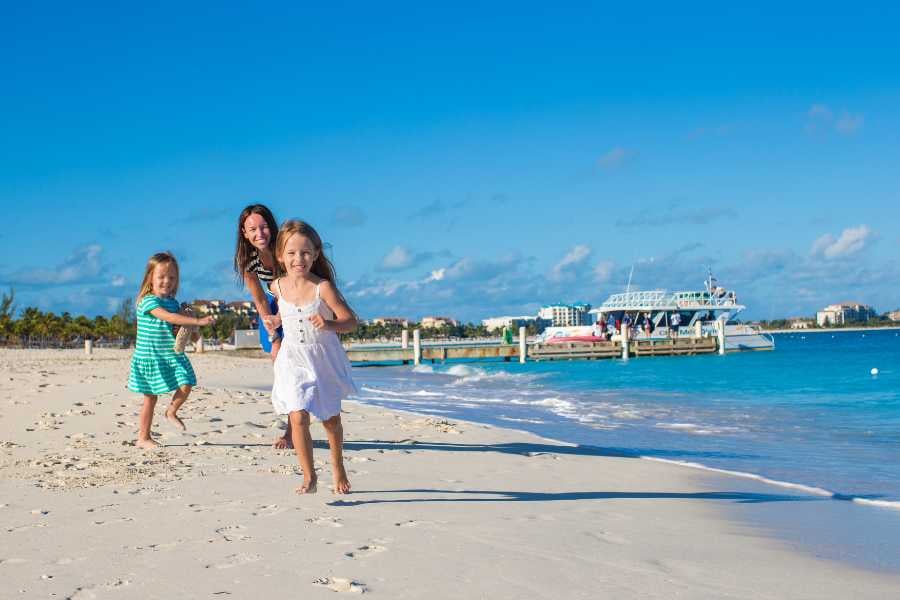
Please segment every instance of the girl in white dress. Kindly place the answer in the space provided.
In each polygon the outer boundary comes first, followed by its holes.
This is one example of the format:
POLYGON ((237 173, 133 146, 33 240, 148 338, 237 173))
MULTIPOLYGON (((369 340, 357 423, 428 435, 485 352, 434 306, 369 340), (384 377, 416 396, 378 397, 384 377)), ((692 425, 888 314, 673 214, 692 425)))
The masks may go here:
POLYGON ((273 406, 278 414, 288 414, 293 445, 305 478, 297 493, 315 493, 318 480, 314 468, 312 439, 310 433, 310 414, 321 421, 327 433, 331 454, 335 494, 344 494, 350 492, 350 484, 343 465, 342 452, 343 432, 340 415, 342 399, 358 391, 351 377, 350 365, 337 334, 352 331, 357 325, 357 318, 335 286, 334 268, 323 253, 321 238, 311 226, 299 220, 288 220, 279 229, 275 247, 275 255, 280 276, 271 287, 278 300, 278 314, 265 317, 272 327, 283 326, 284 339, 274 363, 273 406))

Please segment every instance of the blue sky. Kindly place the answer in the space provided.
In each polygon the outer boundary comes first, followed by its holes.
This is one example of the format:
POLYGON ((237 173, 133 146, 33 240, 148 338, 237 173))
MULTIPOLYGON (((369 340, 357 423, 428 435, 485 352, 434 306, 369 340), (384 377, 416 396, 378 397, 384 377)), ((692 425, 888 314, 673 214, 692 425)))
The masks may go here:
POLYGON ((533 313, 544 302, 583 300, 596 303, 623 287, 632 265, 637 287, 697 288, 710 264, 723 284, 735 288, 753 318, 805 315, 832 301, 859 300, 883 311, 900 307, 900 48, 895 29, 900 11, 890 6, 799 6, 791 14, 776 5, 726 8, 712 4, 685 13, 645 4, 633 13, 587 5, 457 4, 452 7, 335 3, 326 10, 285 3, 257 7, 228 3, 126 7, 109 4, 4 6, 0 37, 4 92, 0 97, 0 193, 6 224, 0 231, 0 288, 15 288, 19 307, 108 315, 122 299, 135 293, 147 256, 164 248, 174 252, 183 266, 180 298, 242 298, 230 269, 238 211, 248 203, 265 202, 279 218, 306 218, 331 245, 344 291, 361 316, 437 314, 473 320, 493 315, 533 313))

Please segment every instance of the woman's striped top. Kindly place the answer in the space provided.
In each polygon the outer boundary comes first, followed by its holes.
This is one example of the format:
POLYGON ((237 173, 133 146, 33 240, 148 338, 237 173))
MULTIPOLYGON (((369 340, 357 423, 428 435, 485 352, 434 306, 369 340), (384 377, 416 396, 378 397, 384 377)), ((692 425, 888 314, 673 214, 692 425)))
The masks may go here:
POLYGON ((275 278, 273 270, 266 268, 262 263, 259 257, 258 251, 254 250, 250 257, 246 270, 246 271, 255 273, 261 281, 268 282, 272 282, 275 278))

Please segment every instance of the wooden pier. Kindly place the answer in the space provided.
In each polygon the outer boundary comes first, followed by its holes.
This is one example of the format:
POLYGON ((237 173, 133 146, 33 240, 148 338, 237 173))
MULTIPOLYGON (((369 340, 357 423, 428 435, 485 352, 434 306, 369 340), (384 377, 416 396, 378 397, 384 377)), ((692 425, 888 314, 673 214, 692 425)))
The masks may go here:
POLYGON ((685 337, 673 339, 653 340, 632 340, 628 342, 627 354, 623 352, 622 341, 592 342, 569 342, 550 344, 533 343, 525 345, 524 357, 520 349, 524 345, 494 344, 482 344, 474 345, 452 344, 421 345, 418 362, 415 348, 389 347, 351 347, 346 350, 350 362, 359 364, 370 363, 400 362, 404 364, 423 362, 441 362, 453 359, 502 359, 508 362, 515 358, 522 362, 526 360, 542 361, 553 360, 590 360, 612 358, 653 356, 710 354, 718 351, 718 340, 714 337, 685 337))

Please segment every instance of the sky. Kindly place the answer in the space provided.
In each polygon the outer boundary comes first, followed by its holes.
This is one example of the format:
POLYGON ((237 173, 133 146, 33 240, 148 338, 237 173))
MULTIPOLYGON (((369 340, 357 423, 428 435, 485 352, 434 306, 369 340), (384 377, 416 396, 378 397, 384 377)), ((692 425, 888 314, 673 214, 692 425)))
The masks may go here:
POLYGON ((584 301, 596 305, 631 282, 636 289, 701 289, 707 267, 748 307, 744 317, 762 319, 810 315, 832 301, 859 301, 884 311, 900 308, 900 46, 896 32, 900 9, 888 3, 829 4, 728 6, 697 4, 674 12, 670 3, 611 9, 598 3, 464 3, 329 3, 328 8, 292 3, 153 3, 149 6, 36 2, 0 7, 0 200, 6 225, 0 229, 0 291, 14 290, 17 307, 106 316, 136 292, 148 257, 159 250, 172 250, 182 265, 179 299, 248 297, 231 270, 239 211, 249 203, 266 203, 280 221, 294 216, 312 223, 331 247, 341 289, 361 317, 446 315, 470 322, 493 316, 534 314, 544 303, 584 301))

